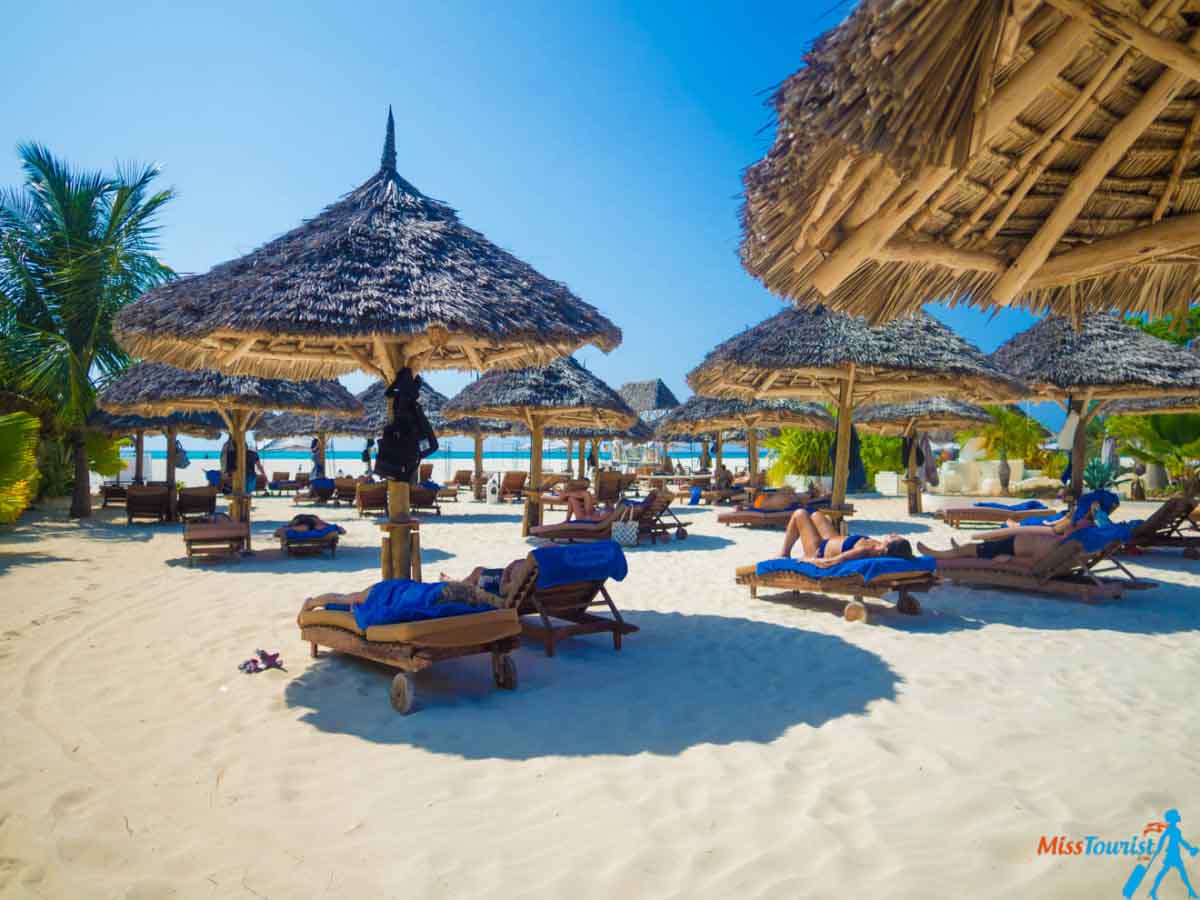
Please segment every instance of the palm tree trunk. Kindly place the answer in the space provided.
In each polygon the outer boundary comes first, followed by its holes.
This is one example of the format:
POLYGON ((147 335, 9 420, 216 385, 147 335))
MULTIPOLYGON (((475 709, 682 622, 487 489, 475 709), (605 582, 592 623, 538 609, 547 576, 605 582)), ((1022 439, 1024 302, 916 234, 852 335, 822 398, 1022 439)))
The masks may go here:
POLYGON ((75 472, 74 488, 70 513, 71 518, 86 518, 91 516, 90 493, 90 471, 83 429, 76 429, 71 432, 70 439, 72 444, 75 472))

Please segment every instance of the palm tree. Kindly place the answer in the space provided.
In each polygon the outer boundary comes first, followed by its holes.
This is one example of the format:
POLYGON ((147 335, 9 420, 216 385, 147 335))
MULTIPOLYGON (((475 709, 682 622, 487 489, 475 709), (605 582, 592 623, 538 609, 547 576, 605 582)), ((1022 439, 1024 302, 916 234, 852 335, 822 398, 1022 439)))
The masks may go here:
POLYGON ((94 407, 97 386, 128 366, 130 359, 113 338, 112 325, 118 311, 148 289, 173 277, 173 272, 156 258, 158 231, 157 216, 174 192, 150 189, 159 172, 157 166, 123 167, 114 175, 75 170, 38 144, 21 144, 18 150, 26 180, 23 189, 0 192, 0 346, 4 352, 0 369, 24 394, 53 403, 58 429, 70 444, 75 474, 71 515, 78 517, 90 516, 89 471, 83 424, 94 407))
POLYGON ((1034 420, 1019 410, 1009 406, 989 405, 984 408, 994 417, 992 422, 959 434, 960 443, 972 437, 980 437, 988 456, 997 458, 1001 461, 998 472, 1004 494, 1008 492, 1011 469, 1008 462, 1010 454, 1018 458, 1027 458, 1037 450, 1043 438, 1041 426, 1034 420))

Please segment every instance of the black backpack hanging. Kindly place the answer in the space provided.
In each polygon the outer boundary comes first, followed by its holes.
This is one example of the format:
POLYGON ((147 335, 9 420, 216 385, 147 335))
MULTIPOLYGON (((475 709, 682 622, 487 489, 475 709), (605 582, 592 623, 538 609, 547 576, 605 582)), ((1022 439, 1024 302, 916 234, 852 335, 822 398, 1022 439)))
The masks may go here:
POLYGON ((400 371, 385 392, 392 402, 392 420, 384 429, 378 442, 374 472, 386 478, 412 482, 417 475, 420 461, 438 450, 437 438, 419 403, 419 391, 422 380, 406 367, 400 371))

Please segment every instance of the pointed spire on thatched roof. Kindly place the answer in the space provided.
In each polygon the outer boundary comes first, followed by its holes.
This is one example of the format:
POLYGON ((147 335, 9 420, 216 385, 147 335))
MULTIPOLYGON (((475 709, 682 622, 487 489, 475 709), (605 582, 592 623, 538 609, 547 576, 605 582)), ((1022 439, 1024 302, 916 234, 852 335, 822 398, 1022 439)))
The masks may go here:
POLYGON ((422 193, 395 170, 394 123, 390 115, 380 169, 365 183, 299 226, 243 256, 151 290, 119 313, 115 330, 122 345, 136 356, 177 366, 292 379, 328 378, 360 369, 388 381, 403 364, 419 370, 444 368, 482 371, 544 364, 590 343, 608 352, 621 342, 621 331, 594 307, 461 222, 453 208, 422 193))
POLYGON ((384 146, 381 161, 381 169, 396 172, 397 162, 395 143, 395 129, 392 108, 389 103, 384 146))
POLYGON ((634 411, 640 414, 668 410, 679 406, 680 402, 667 385, 660 378, 628 382, 619 387, 618 392, 634 411))

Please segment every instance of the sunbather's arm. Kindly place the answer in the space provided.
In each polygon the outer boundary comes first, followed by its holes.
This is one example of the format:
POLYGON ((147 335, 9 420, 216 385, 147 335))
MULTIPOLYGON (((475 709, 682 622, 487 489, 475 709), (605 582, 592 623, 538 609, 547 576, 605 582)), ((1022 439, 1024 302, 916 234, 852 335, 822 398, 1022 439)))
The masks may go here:
POLYGON ((309 610, 324 606, 329 603, 337 603, 351 605, 355 605, 365 601, 370 592, 369 588, 361 591, 341 594, 337 593, 328 593, 306 599, 303 605, 302 610, 309 610))

